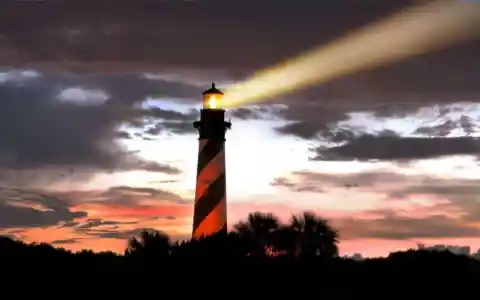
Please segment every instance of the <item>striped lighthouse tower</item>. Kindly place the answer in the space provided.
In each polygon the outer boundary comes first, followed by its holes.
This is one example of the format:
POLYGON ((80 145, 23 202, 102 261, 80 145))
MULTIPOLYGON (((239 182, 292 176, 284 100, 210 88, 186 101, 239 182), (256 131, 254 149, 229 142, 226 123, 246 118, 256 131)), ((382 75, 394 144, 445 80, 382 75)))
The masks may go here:
POLYGON ((199 132, 199 146, 197 172, 194 210, 193 225, 193 238, 210 235, 217 232, 227 232, 226 194, 226 184, 225 151, 224 147, 225 141, 225 133, 231 127, 231 123, 225 120, 225 110, 217 107, 224 94, 219 90, 215 88, 215 84, 212 83, 212 87, 203 93, 203 107, 200 112, 200 120, 194 122, 194 126, 199 132))

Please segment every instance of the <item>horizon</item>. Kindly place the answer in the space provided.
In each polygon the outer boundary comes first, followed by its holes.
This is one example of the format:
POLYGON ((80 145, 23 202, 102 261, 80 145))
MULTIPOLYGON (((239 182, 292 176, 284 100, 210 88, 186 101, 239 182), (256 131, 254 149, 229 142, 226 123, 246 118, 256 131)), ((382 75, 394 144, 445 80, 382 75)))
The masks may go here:
MULTIPOLYGON (((114 6, 106 2, 80 4, 77 0, 68 0, 69 6, 54 2, 14 4, 0 3, 0 234, 31 242, 45 242, 68 249, 123 252, 127 238, 149 228, 163 231, 175 239, 189 238, 191 234, 198 145, 198 134, 193 126, 202 103, 202 94, 213 82, 222 91, 243 82, 256 72, 347 34, 416 1, 397 0, 387 4, 378 4, 371 0, 338 2, 297 0, 297 4, 231 1, 230 6, 203 0, 170 6, 141 0, 136 4, 126 1, 114 6), (57 20, 49 17, 48 8, 59 11, 57 20)), ((227 110, 233 126, 226 134, 226 157, 228 222, 230 226, 256 211, 272 213, 284 221, 294 214, 310 211, 328 220, 340 233, 340 255, 374 257, 423 245, 469 246, 473 255, 480 247, 480 155, 480 59, 480 43, 476 39, 376 69, 354 73, 328 82, 227 110)))

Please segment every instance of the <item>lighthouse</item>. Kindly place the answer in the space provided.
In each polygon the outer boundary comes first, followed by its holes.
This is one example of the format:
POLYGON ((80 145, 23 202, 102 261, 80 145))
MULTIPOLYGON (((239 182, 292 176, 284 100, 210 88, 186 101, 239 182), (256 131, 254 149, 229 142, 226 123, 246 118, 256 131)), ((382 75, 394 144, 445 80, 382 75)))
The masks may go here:
POLYGON ((225 110, 220 108, 224 94, 216 88, 213 82, 212 87, 203 93, 202 108, 200 111, 200 119, 193 124, 199 133, 199 143, 195 197, 194 206, 193 227, 192 238, 197 238, 210 235, 219 232, 227 232, 226 189, 225 138, 226 131, 231 128, 231 123, 225 120, 225 110))

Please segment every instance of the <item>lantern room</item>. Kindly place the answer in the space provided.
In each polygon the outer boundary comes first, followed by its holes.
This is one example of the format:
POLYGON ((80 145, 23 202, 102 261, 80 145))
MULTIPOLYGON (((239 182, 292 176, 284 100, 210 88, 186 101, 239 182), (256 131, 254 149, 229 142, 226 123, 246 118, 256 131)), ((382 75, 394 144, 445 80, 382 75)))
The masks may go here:
POLYGON ((224 94, 224 93, 217 89, 216 88, 214 83, 212 83, 212 87, 209 89, 203 92, 203 109, 219 109, 221 105, 220 104, 223 98, 224 94))

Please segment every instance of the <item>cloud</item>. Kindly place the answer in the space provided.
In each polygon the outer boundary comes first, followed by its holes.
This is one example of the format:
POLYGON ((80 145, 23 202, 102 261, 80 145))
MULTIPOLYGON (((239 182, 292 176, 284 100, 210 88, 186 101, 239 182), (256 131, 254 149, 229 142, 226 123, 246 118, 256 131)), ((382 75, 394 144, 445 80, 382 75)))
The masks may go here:
POLYGON ((322 122, 318 122, 318 124, 312 124, 311 122, 301 121, 294 121, 292 123, 275 128, 276 131, 281 134, 292 135, 305 139, 313 139, 317 137, 319 133, 322 129, 326 129, 327 124, 325 124, 322 122))
POLYGON ((228 116, 238 119, 243 120, 269 119, 274 119, 280 112, 286 108, 286 107, 282 105, 277 105, 267 104, 265 105, 258 105, 246 107, 241 107, 228 110, 228 116))
POLYGON ((464 135, 470 135, 478 131, 479 127, 475 119, 469 116, 465 115, 461 115, 461 117, 456 120, 448 119, 444 122, 436 125, 426 126, 419 127, 414 133, 424 135, 431 136, 444 137, 449 135, 456 129, 462 129, 464 135))
MULTIPOLYGON (((197 132, 193 125, 193 121, 199 118, 199 110, 194 108, 188 108, 183 111, 163 109, 153 104, 147 105, 136 113, 136 117, 131 120, 127 125, 138 130, 134 135, 147 140, 152 140, 156 137, 164 133, 171 134, 192 134, 197 132)), ((285 107, 277 105, 256 105, 258 106, 244 107, 228 110, 226 118, 232 118, 235 120, 269 120, 278 119, 278 113, 285 107)), ((187 107, 193 107, 193 101, 184 100, 187 107)), ((131 136, 120 131, 121 138, 130 138, 131 136)))
POLYGON ((394 198, 399 198, 407 196, 410 194, 433 194, 441 196, 477 194, 480 191, 479 180, 451 177, 428 175, 410 175, 377 168, 376 170, 344 173, 325 173, 305 171, 300 171, 292 172, 288 178, 282 177, 277 177, 271 185, 282 186, 296 190, 301 187, 307 185, 318 186, 324 189, 338 188, 348 188, 369 189, 380 192, 385 193, 394 198))
POLYGON ((100 238, 118 239, 122 240, 126 240, 139 235, 141 232, 146 231, 153 232, 158 231, 158 229, 150 228, 136 228, 136 229, 120 231, 106 230, 100 230, 92 231, 88 233, 90 236, 94 236, 100 238))
POLYGON ((470 179, 452 178, 429 175, 409 175, 381 170, 338 174, 314 173, 305 171, 295 172, 287 178, 277 178, 273 184, 278 186, 282 186, 296 192, 305 191, 317 191, 328 194, 331 190, 340 189, 353 190, 352 197, 358 197, 363 193, 372 197, 378 196, 381 201, 377 203, 374 209, 359 211, 357 217, 336 218, 334 225, 338 227, 343 237, 347 239, 358 238, 373 238, 400 239, 453 237, 478 237, 480 233, 476 225, 480 219, 480 211, 478 207, 480 181, 476 179, 470 179))
POLYGON ((128 132, 119 130, 119 131, 116 132, 116 137, 122 139, 132 139, 132 135, 129 133, 128 132))
MULTIPOLYGON (((367 210, 342 211, 342 209, 333 209, 329 210, 321 209, 311 211, 330 220, 332 225, 340 232, 341 242, 346 241, 368 239, 391 240, 409 240, 420 241, 426 239, 453 238, 480 237, 480 230, 476 224, 463 218, 462 213, 456 212, 450 203, 443 201, 421 201, 421 197, 412 200, 406 199, 386 200, 392 202, 390 208, 383 202, 379 208, 367 210)), ((270 212, 287 222, 292 214, 301 214, 302 210, 294 206, 285 206, 274 204, 241 203, 232 203, 229 207, 230 218, 238 221, 245 218, 249 212, 255 211, 270 212)))
MULTIPOLYGON (((51 199, 64 199, 64 193, 56 192, 25 192, 19 193, 15 190, 4 190, 10 202, 17 201, 16 207, 32 208, 41 212, 53 210, 58 214, 66 214, 64 207, 78 215, 65 217, 48 217, 50 222, 39 223, 37 217, 31 218, 15 216, 16 223, 9 224, 9 234, 20 234, 24 238, 49 239, 59 245, 76 249, 85 243, 103 240, 119 241, 138 234, 142 229, 163 230, 175 238, 183 238, 189 234, 191 223, 192 203, 172 193, 156 189, 121 186, 102 191, 70 191, 68 200, 44 200, 48 194, 51 199), (43 228, 41 233, 32 234, 30 229, 37 226, 43 228), (22 233, 14 233, 10 229, 25 228, 22 233), (33 202, 34 196, 42 201, 33 202), (34 195, 45 195, 43 198, 34 195)), ((471 237, 478 237, 480 232, 475 225, 480 219, 480 214, 474 215, 469 210, 475 203, 460 197, 464 195, 470 196, 478 194, 479 180, 464 181, 460 180, 440 181, 430 178, 371 172, 363 174, 348 174, 330 177, 326 174, 312 174, 311 184, 316 180, 326 183, 322 187, 328 193, 328 186, 342 186, 347 182, 358 182, 357 190, 369 186, 378 192, 390 195, 391 199, 384 198, 391 206, 381 205, 378 209, 351 212, 316 210, 317 214, 331 220, 334 227, 340 230, 342 241, 356 240, 366 238, 420 241, 424 239, 471 237), (439 187, 452 188, 443 191, 439 187), (438 197, 429 200, 428 195, 438 197), (430 190, 430 194, 423 190, 430 190), (434 186, 439 188, 436 192, 434 186)), ((272 212, 286 220, 293 214, 301 213, 301 209, 294 206, 248 202, 242 203, 232 202, 228 209, 232 224, 246 217, 249 212, 255 211, 272 212)), ((296 185, 296 181, 291 179, 288 186, 296 185)), ((120 249, 125 246, 119 244, 120 249)))
POLYGON ((72 239, 67 239, 55 240, 50 243, 53 245, 68 245, 77 243, 79 239, 71 238, 72 239))
MULTIPOLYGON (((137 227, 140 221, 141 220, 133 221, 118 221, 99 219, 87 219, 87 220, 72 222, 67 222, 61 225, 60 227, 73 229, 73 234, 86 238, 96 237, 97 238, 115 238, 119 239, 124 238, 124 239, 128 238, 136 232, 140 232, 140 229, 134 229, 124 230, 125 226, 130 227, 130 226, 137 227)), ((66 244, 62 243, 58 242, 60 244, 66 244)))
POLYGON ((0 72, 0 84, 11 83, 13 83, 20 84, 24 82, 28 82, 30 80, 38 78, 41 75, 37 72, 32 70, 24 70, 20 71, 12 71, 0 72))
POLYGON ((138 187, 122 186, 116 186, 103 190, 56 192, 60 196, 64 196, 68 195, 78 210, 89 211, 89 219, 85 219, 74 222, 68 222, 62 223, 61 227, 70 228, 83 234, 99 230, 120 231, 126 228, 131 229, 148 223, 150 227, 153 223, 171 222, 184 218, 191 217, 192 212, 192 202, 172 192, 159 189, 138 187))
POLYGON ((382 161, 404 161, 435 158, 453 155, 477 155, 480 146, 478 138, 479 126, 475 120, 475 114, 470 111, 476 109, 477 105, 464 106, 456 105, 417 110, 417 115, 406 115, 404 120, 399 118, 387 120, 372 116, 372 114, 351 114, 349 119, 336 124, 331 124, 318 131, 304 134, 314 127, 301 128, 306 123, 296 123, 280 128, 285 133, 290 129, 292 134, 306 138, 317 138, 317 146, 311 149, 315 153, 311 160, 350 161, 354 160, 367 161, 371 160, 382 161), (391 123, 399 122, 397 126, 392 127, 391 123), (382 131, 374 129, 383 127, 382 131))
POLYGON ((348 219, 338 220, 334 223, 342 234, 342 239, 361 238, 372 238, 397 240, 415 239, 438 238, 480 237, 480 229, 473 225, 463 222, 460 220, 443 216, 434 216, 418 218, 399 216, 393 214, 383 216, 377 219, 371 220, 348 219))
POLYGON ((57 95, 57 99, 62 102, 68 102, 75 103, 79 105, 101 105, 105 103, 110 97, 104 92, 100 90, 86 90, 81 88, 77 88, 73 87, 74 88, 68 88, 62 91, 57 95))
MULTIPOLYGON (((39 6, 33 3, 2 3, 2 18, 2 38, 0 42, 0 64, 9 65, 18 64, 49 65, 99 71, 147 69, 153 70, 169 67, 184 67, 192 69, 252 69, 269 64, 329 39, 402 5, 408 1, 395 1, 391 4, 368 3, 345 15, 343 6, 329 1, 316 3, 306 0, 300 0, 294 5, 279 1, 229 1, 228 5, 220 1, 205 0, 193 3, 179 3, 186 8, 180 10, 178 5, 148 0, 143 0, 133 3, 129 1, 117 1, 114 6, 108 1, 86 1, 70 0, 62 2, 54 0, 43 3, 39 6), (55 20, 48 18, 43 11, 53 9, 60 13, 55 20), (29 21, 15 26, 11 25, 20 16, 29 21), (215 43, 205 41, 215 31, 215 43), (203 25, 192 28, 188 24, 199 22, 203 25), (145 28, 157 28, 153 32, 145 28), (35 31, 31 26, 34 22, 35 31)), ((350 0, 339 4, 355 4, 350 0)))
POLYGON ((276 178, 274 178, 274 179, 271 183, 272 186, 276 186, 283 187, 290 189, 291 191, 298 192, 318 192, 320 193, 325 191, 322 188, 318 186, 318 183, 316 183, 312 184, 307 181, 303 181, 300 183, 296 183, 286 178, 280 177, 276 178))
POLYGON ((83 211, 72 211, 69 201, 58 198, 52 195, 46 194, 31 190, 27 190, 8 188, 4 187, 0 189, 0 229, 13 228, 48 227, 64 222, 71 222, 78 218, 82 218, 87 216, 87 212, 83 211))
MULTIPOLYGON (((373 0, 313 1, 308 0, 286 1, 229 1, 207 0, 175 4, 162 1, 117 1, 114 6, 108 1, 86 1, 70 0, 62 3, 54 0, 37 5, 32 3, 3 4, 2 27, 0 42, 0 65, 15 67, 49 68, 66 69, 77 72, 89 71, 107 74, 135 72, 144 74, 143 79, 150 78, 151 87, 161 82, 171 85, 183 85, 181 95, 188 97, 198 97, 204 84, 211 81, 233 82, 247 77, 262 68, 299 54, 315 46, 321 45, 416 1, 402 0, 383 2, 373 0), (44 14, 50 7, 60 13, 54 20, 44 14), (209 37, 215 32, 213 42, 209 37), (187 24, 202 24, 193 27, 187 24), (18 24, 20 17, 24 22, 18 24)), ((289 108, 285 113, 286 119, 302 122, 303 137, 311 137, 326 124, 344 119, 344 112, 370 110, 380 114, 396 115, 414 111, 419 107, 463 101, 478 101, 479 87, 476 81, 480 67, 477 58, 480 43, 472 43, 408 60, 399 64, 353 75, 311 88, 270 100, 277 103, 289 103, 289 108)), ((119 85, 119 89, 130 94, 128 88, 135 89, 139 82, 119 85)), ((158 87, 154 92, 172 96, 158 87)))
POLYGON ((382 192, 389 192, 392 185, 395 185, 401 182, 405 185, 418 183, 422 184, 424 177, 407 176, 382 170, 376 171, 341 174, 322 173, 318 173, 306 171, 299 171, 293 172, 287 177, 276 177, 270 185, 283 187, 295 192, 314 192, 323 193, 335 188, 348 189, 367 189, 378 190, 382 192))
POLYGON ((342 145, 331 147, 322 146, 314 149, 316 155, 311 160, 360 160, 364 161, 373 160, 408 160, 434 158, 451 155, 475 155, 479 153, 480 149, 480 141, 478 138, 464 137, 437 137, 433 138, 413 137, 385 136, 379 136, 368 134, 354 138, 350 141, 342 145))
MULTIPOLYGON (((67 176, 82 178, 96 171, 111 171, 142 170, 172 174, 179 173, 179 169, 160 162, 146 161, 129 152, 116 142, 119 126, 142 115, 158 118, 159 112, 135 108, 135 104, 141 102, 143 98, 136 98, 136 93, 117 95, 122 92, 120 88, 101 90, 92 85, 92 90, 88 86, 89 77, 47 74, 28 80, 25 84, 9 83, 0 84, 0 166, 3 181, 18 183, 39 180, 54 180, 67 176), (95 105, 79 105, 78 101, 83 102, 101 96, 105 99, 108 94, 109 100, 95 105), (77 82, 82 82, 85 87, 72 94, 63 94, 71 90, 65 86, 77 82), (95 95, 79 95, 89 90, 97 91, 95 95), (61 101, 55 98, 59 95, 63 97, 61 101)), ((104 87, 109 88, 115 78, 105 78, 104 87)), ((121 75, 116 82, 122 84, 121 75)))
POLYGON ((139 199, 147 199, 151 201, 159 200, 168 201, 181 204, 189 204, 192 202, 186 200, 180 196, 174 193, 167 191, 159 189, 149 188, 135 187, 123 186, 116 186, 108 189, 100 194, 100 197, 103 197, 104 201, 108 201, 108 203, 126 203, 133 204, 139 199))
POLYGON ((195 132, 196 130, 192 125, 194 118, 190 120, 186 121, 166 121, 158 122, 153 125, 147 126, 143 132, 139 135, 145 139, 152 139, 157 136, 163 133, 178 134, 190 134, 195 132))
POLYGON ((11 235, 26 241, 47 242, 70 249, 77 250, 89 247, 96 249, 122 251, 126 244, 119 242, 137 234, 143 229, 147 228, 166 231, 174 238, 183 238, 189 230, 189 226, 192 210, 191 201, 187 201, 176 194, 158 189, 123 186, 117 186, 105 190, 57 191, 24 190, 7 188, 2 189, 0 200, 0 233, 11 235), (18 209, 4 209, 11 206, 18 209))
POLYGON ((125 186, 118 186, 100 191, 73 191, 63 192, 50 190, 46 191, 28 189, 0 188, 0 232, 9 234, 27 236, 30 229, 41 228, 47 231, 61 230, 63 236, 68 230, 69 236, 60 240, 71 239, 79 239, 102 235, 113 232, 112 236, 116 232, 128 231, 145 225, 166 224, 177 222, 177 218, 183 218, 191 215, 191 202, 171 192, 150 188, 140 188, 125 186))
MULTIPOLYGON (((112 221, 107 220, 95 219, 89 219, 82 223, 76 222, 72 222, 64 224, 63 227, 75 227, 82 230, 85 229, 90 229, 101 226, 112 226, 121 224, 125 224, 125 222, 112 221)), ((126 222, 128 224, 136 223, 134 222, 126 222)))
MULTIPOLYGON (((69 198, 69 200, 80 208, 85 207, 85 210, 98 208, 98 212, 100 215, 104 213, 110 215, 110 212, 122 214, 126 212, 135 214, 136 208, 139 215, 154 217, 153 211, 151 214, 144 214, 143 210, 158 208, 160 211, 163 205, 170 206, 183 206, 181 205, 191 206, 191 200, 186 199, 175 193, 165 190, 146 187, 118 186, 113 186, 106 189, 92 190, 88 190, 50 191, 59 197, 69 198)), ((101 220, 105 220, 105 218, 90 216, 89 225, 95 224, 101 220)), ((165 217, 176 216, 162 213, 155 217, 165 217)), ((76 223, 68 223, 64 226, 74 226, 79 225, 76 223)))

